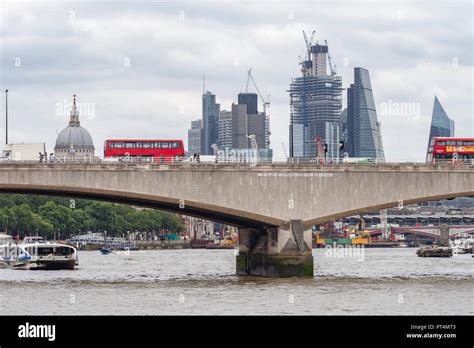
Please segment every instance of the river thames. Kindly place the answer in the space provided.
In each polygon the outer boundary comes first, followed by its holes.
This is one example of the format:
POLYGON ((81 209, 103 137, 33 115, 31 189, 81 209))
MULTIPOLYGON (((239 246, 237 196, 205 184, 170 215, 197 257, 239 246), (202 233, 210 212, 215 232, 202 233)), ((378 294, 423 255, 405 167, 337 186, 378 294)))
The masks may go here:
POLYGON ((315 278, 297 278, 275 279, 236 276, 234 250, 177 250, 133 251, 128 254, 101 255, 99 251, 79 251, 79 265, 75 271, 38 271, 0 270, 0 309, 2 315, 187 315, 210 314, 231 315, 235 314, 252 315, 260 314, 277 315, 366 315, 391 314, 474 315, 474 259, 469 255, 455 255, 451 258, 418 258, 414 248, 388 248, 384 249, 364 249, 364 259, 328 257, 325 249, 313 249, 315 265, 315 278))

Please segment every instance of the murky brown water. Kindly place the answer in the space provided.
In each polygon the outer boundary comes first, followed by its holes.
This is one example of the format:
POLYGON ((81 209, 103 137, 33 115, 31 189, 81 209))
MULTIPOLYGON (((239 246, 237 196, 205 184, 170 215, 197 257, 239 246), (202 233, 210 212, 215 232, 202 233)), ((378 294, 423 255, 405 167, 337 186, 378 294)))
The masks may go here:
POLYGON ((364 261, 359 261, 355 258, 327 258, 323 249, 314 250, 315 262, 315 277, 311 279, 270 279, 235 276, 235 259, 233 250, 171 250, 131 252, 130 256, 120 255, 102 255, 98 252, 79 252, 80 266, 75 271, 22 271, 0 270, 0 314, 34 315, 75 314, 132 314, 312 314, 321 315, 362 314, 474 314, 474 259, 469 255, 456 255, 452 258, 418 258, 413 248, 403 249, 364 249, 364 261))

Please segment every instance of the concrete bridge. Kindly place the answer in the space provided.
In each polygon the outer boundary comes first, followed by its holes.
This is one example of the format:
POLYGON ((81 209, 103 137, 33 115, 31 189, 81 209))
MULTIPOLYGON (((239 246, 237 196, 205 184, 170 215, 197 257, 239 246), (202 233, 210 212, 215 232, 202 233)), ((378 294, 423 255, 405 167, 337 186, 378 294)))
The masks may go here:
MULTIPOLYGON (((454 225, 445 225, 441 226, 419 226, 391 227, 391 234, 414 234, 439 239, 441 235, 441 229, 442 227, 447 229, 449 233, 449 237, 454 237, 461 234, 474 234, 474 225, 462 225, 458 226, 454 225)), ((378 236, 382 234, 382 231, 379 227, 378 229, 367 229, 371 236, 378 236)))
POLYGON ((237 274, 272 276, 313 275, 313 259, 311 255, 311 225, 346 216, 424 201, 467 196, 474 196, 474 166, 390 165, 309 165, 267 164, 263 165, 241 164, 206 164, 184 163, 164 165, 156 164, 116 163, 0 163, 0 191, 7 192, 59 195, 105 200, 151 207, 177 213, 210 219, 239 227, 239 254, 237 258, 237 274))

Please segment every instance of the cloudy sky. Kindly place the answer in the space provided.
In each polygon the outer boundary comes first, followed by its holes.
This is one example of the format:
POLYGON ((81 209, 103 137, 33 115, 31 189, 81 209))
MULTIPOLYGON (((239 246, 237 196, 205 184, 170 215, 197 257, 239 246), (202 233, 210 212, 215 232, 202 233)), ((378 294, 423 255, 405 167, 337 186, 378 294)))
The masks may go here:
MULTIPOLYGON (((291 78, 299 76, 298 56, 304 53, 302 30, 315 32, 319 42, 328 41, 331 56, 345 88, 353 81, 353 67, 360 66, 369 70, 382 132, 387 160, 423 160, 426 152, 433 101, 436 94, 450 117, 456 121, 456 136, 474 136, 473 103, 473 1, 333 1, 168 1, 37 1, 33 2, 1 0, 0 5, 0 89, 9 89, 10 142, 46 142, 49 150, 53 148, 57 132, 67 125, 71 97, 75 92, 82 107, 81 122, 92 134, 98 154, 102 154, 104 140, 108 138, 178 138, 186 140, 190 121, 201 117, 202 75, 206 76, 205 88, 216 94, 222 109, 227 109, 245 87, 247 70, 251 67, 259 88, 265 96, 270 95, 271 141, 276 157, 283 157, 283 144, 288 147, 289 99, 287 91, 291 78)), ((5 101, 1 96, 0 139, 4 139, 4 119, 5 101)))

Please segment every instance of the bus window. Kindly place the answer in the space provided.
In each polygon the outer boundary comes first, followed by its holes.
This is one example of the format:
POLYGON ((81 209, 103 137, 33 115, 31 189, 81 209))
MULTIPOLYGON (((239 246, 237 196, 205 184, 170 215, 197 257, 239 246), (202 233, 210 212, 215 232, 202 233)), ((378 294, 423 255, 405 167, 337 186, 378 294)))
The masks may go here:
POLYGON ((455 146, 456 145, 456 141, 446 141, 447 146, 455 146))
POLYGON ((128 143, 125 143, 125 148, 134 148, 135 146, 134 147, 135 144, 130 142, 126 142, 128 143))
POLYGON ((162 144, 161 142, 162 148, 169 148, 169 143, 167 142, 163 142, 162 144))
POLYGON ((143 144, 143 148, 151 148, 152 143, 148 142, 143 142, 145 143, 141 143, 143 144))
POLYGON ((154 145, 155 148, 161 148, 161 143, 159 142, 155 142, 154 145))
POLYGON ((438 146, 445 146, 445 141, 439 141, 435 144, 438 146))

